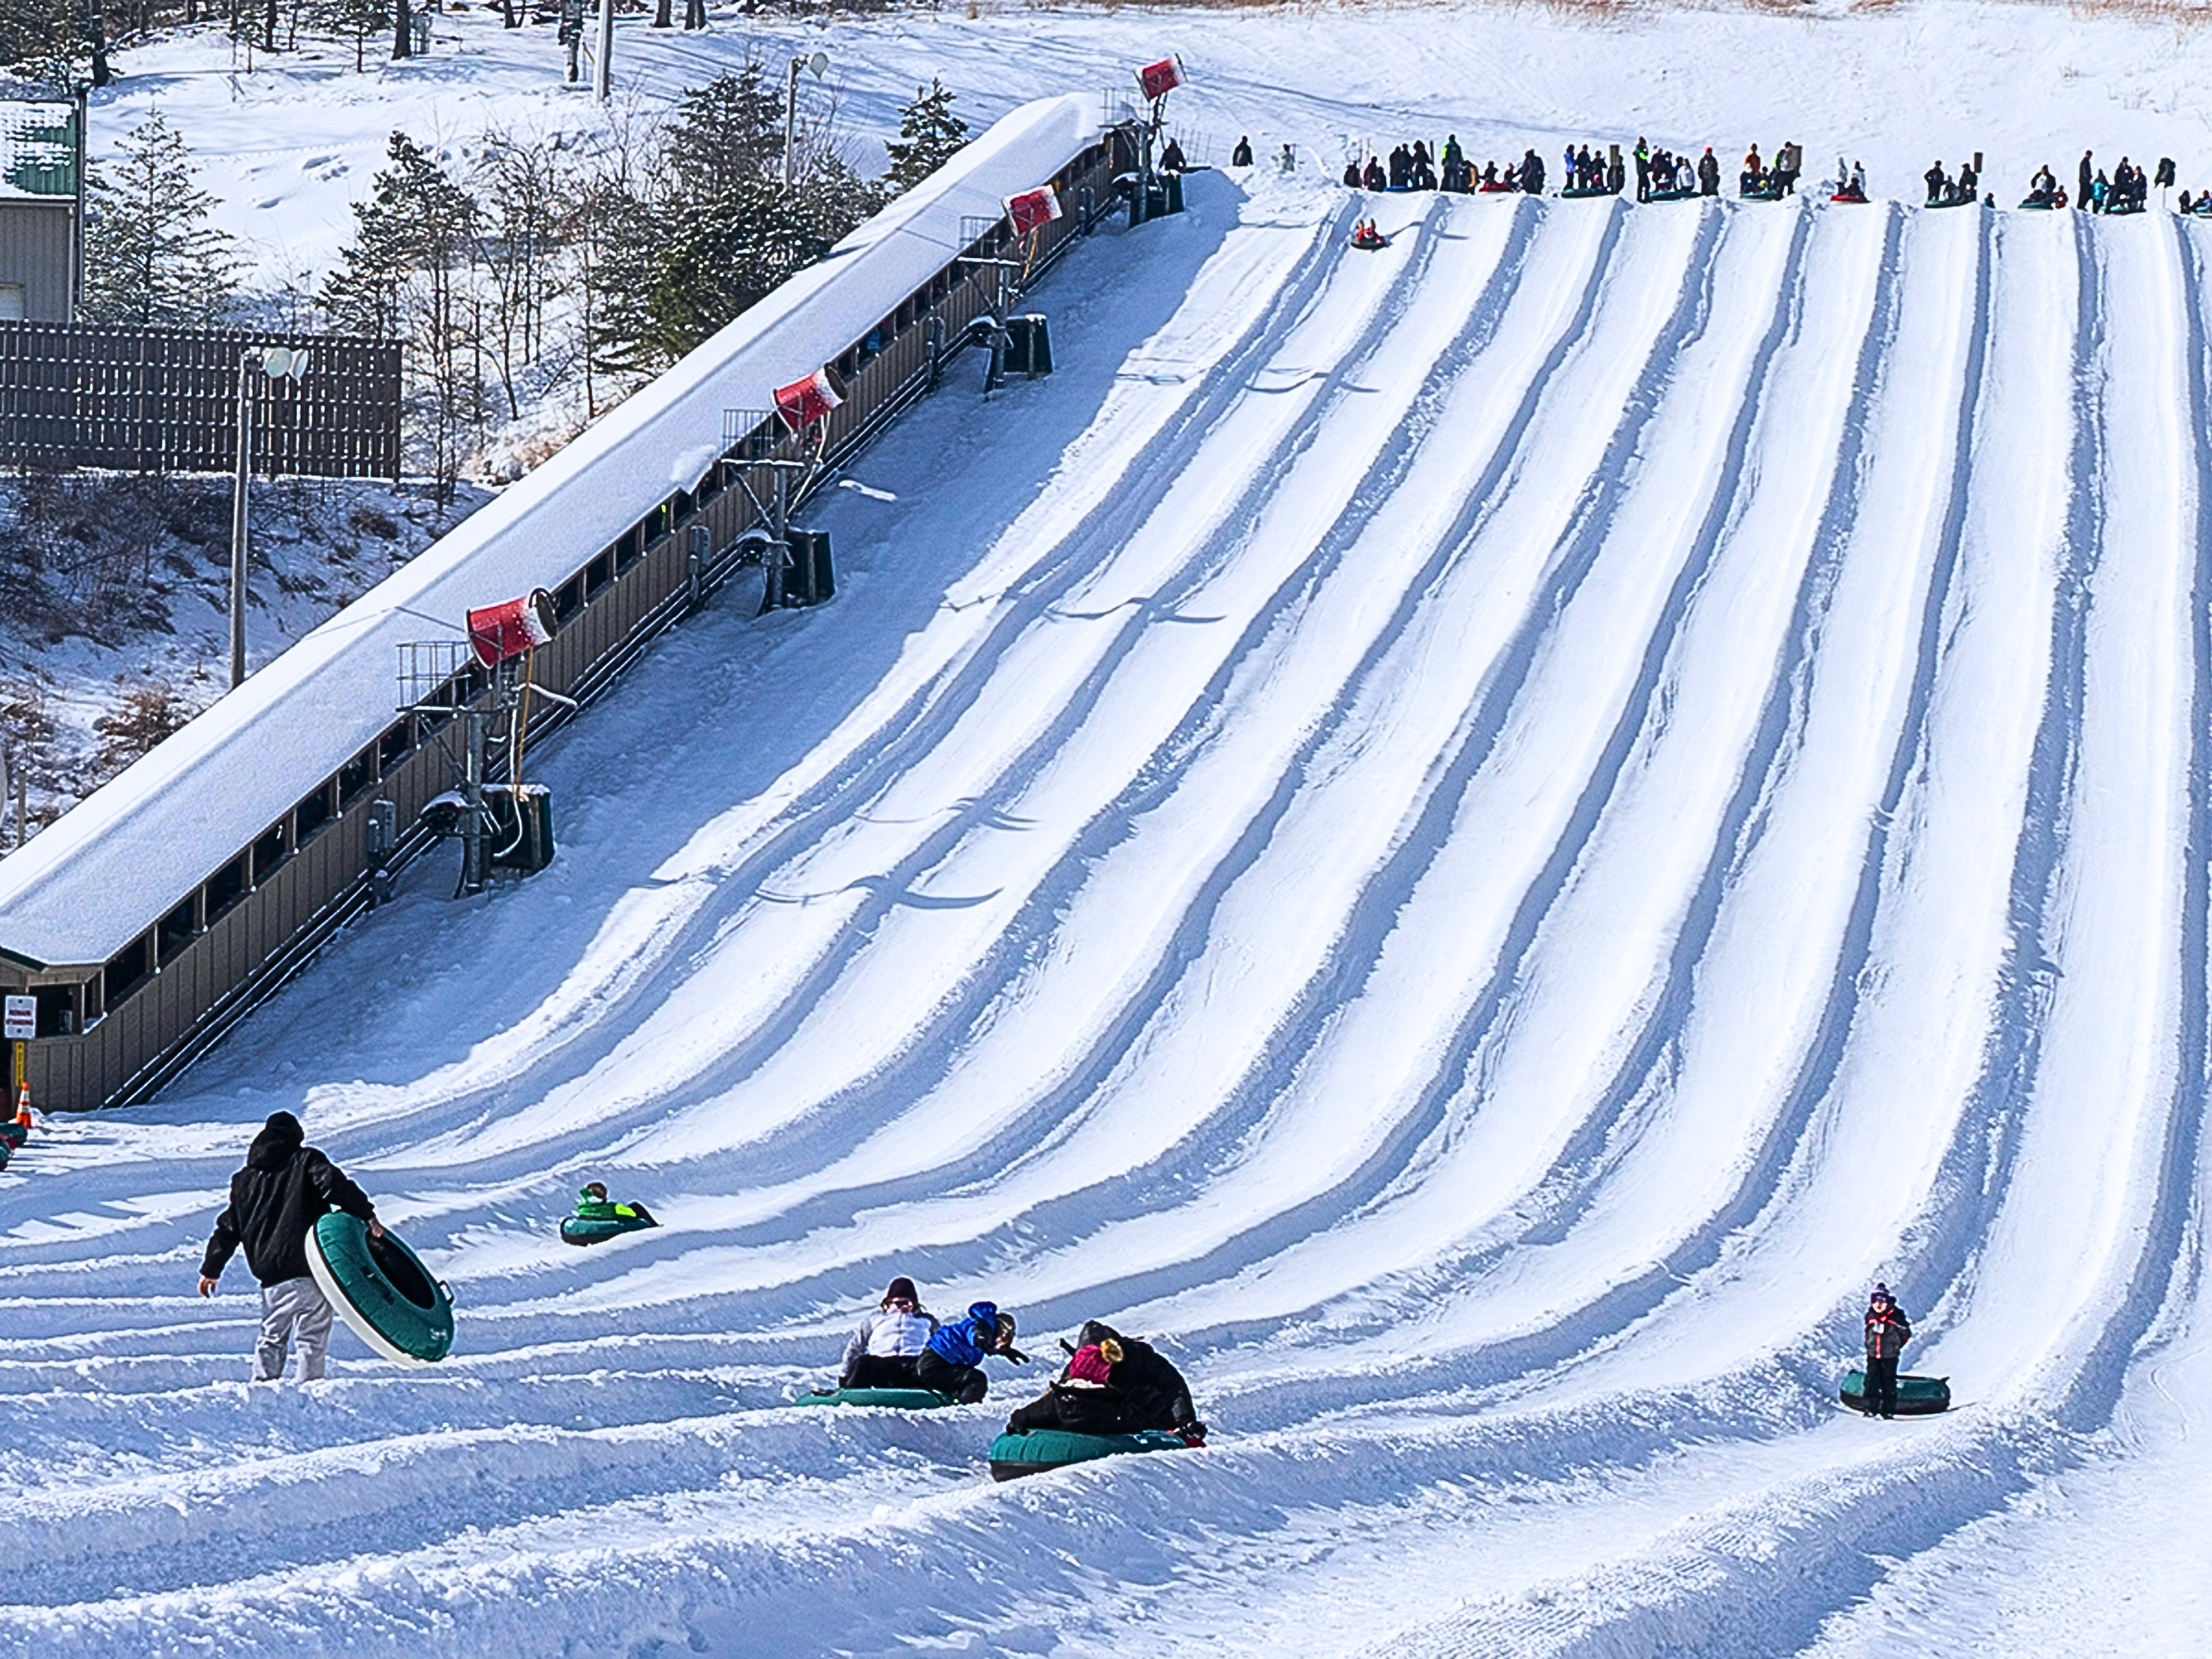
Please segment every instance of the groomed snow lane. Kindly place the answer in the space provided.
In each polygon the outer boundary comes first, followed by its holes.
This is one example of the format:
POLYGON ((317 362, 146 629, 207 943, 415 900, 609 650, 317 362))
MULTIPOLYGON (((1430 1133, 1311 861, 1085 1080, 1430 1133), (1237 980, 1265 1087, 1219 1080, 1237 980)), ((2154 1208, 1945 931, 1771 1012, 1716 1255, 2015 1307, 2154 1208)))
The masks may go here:
POLYGON ((757 1655, 1148 1650, 1416 1655, 1872 1652, 1885 1638, 1870 1590, 1939 1606, 1965 1650, 2021 1632, 1939 1604, 2042 1498, 2118 1490, 2188 1437, 2144 1367, 2197 1365, 2207 981, 2206 266, 2187 224, 1884 209, 1382 198, 1383 252, 1351 254, 1343 191, 1259 174, 1195 177, 1186 218, 1101 236, 1041 289, 1063 367, 984 403, 963 386, 921 405, 823 504, 844 569, 836 605, 753 622, 734 598, 671 636, 622 693, 544 753, 568 836, 553 871, 465 906, 428 869, 159 1105, 61 1125, 0 1178, 0 1304, 12 1428, 0 1523, 35 1565, 0 1589, 0 1655, 489 1651, 757 1655), (1040 1375, 1000 1373, 986 1407, 923 1415, 792 1410, 890 1273, 912 1272, 940 1310, 988 1294, 1017 1309, 1036 1350, 1092 1314, 1158 1335, 1193 1378, 1214 1445, 994 1488, 981 1468, 988 1435, 1040 1375), (459 1351, 436 1370, 398 1373, 343 1338, 331 1382, 248 1389, 251 1300, 189 1294, 215 1196, 259 1117, 287 1107, 459 1291, 459 1351), (1833 1406, 1860 1294, 1875 1275, 1898 1285, 1923 1334, 1911 1366, 1952 1376, 1962 1407, 1935 1422, 1868 1425, 1833 1406), (598 1175, 665 1224, 586 1253, 552 1238, 574 1184, 598 1175))

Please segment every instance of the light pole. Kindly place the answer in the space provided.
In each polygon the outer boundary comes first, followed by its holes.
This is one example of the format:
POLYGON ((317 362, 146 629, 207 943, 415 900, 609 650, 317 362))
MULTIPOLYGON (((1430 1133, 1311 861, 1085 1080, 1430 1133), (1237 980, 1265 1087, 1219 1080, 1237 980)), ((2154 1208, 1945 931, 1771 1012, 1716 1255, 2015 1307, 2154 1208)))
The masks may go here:
POLYGON ((789 61, 787 105, 787 120, 782 182, 784 190, 788 192, 793 182, 795 145, 795 123, 799 74, 802 69, 809 69, 819 82, 825 75, 830 61, 826 52, 818 51, 807 57, 793 57, 789 61))
POLYGON ((242 355, 240 365, 229 600, 231 688, 236 689, 246 677, 246 611, 249 536, 248 516, 248 483, 251 468, 257 369, 264 380, 301 380, 307 369, 308 354, 305 349, 270 347, 258 352, 250 349, 242 355))
POLYGON ((611 60, 614 41, 614 0, 600 0, 594 69, 594 94, 598 101, 605 103, 610 100, 611 94, 611 60))

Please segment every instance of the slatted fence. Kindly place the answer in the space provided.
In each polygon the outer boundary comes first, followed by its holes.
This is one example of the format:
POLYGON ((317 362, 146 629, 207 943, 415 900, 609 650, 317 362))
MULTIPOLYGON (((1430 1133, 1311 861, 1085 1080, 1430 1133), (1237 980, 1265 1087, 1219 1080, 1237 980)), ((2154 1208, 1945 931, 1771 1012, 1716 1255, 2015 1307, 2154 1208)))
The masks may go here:
POLYGON ((398 478, 401 459, 401 358, 398 343, 343 337, 303 337, 240 331, 0 321, 0 465, 42 467, 95 467, 144 472, 227 471, 234 469, 240 360, 276 345, 308 353, 309 367, 302 380, 272 380, 255 368, 249 380, 256 401, 253 459, 256 471, 272 475, 398 478))

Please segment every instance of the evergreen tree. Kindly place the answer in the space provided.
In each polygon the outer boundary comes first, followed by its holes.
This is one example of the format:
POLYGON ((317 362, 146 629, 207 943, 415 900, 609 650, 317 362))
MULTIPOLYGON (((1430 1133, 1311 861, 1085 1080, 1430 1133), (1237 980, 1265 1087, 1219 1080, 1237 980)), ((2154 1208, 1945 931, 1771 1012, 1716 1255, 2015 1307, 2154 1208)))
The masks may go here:
POLYGON ((778 177, 755 177, 672 226, 642 293, 633 294, 625 319, 638 331, 643 361, 672 361, 701 343, 796 272, 817 261, 875 206, 875 195, 866 182, 834 163, 823 163, 786 193, 778 177))
POLYGON ((478 204, 446 173, 436 157, 397 131, 387 146, 388 166, 375 177, 371 200, 354 204, 357 233, 325 289, 324 306, 340 328, 401 340, 407 352, 419 428, 427 437, 439 506, 448 506, 463 464, 463 431, 483 425, 483 386, 479 359, 481 311, 476 295, 478 204))
POLYGON ((672 205, 703 207, 751 181, 781 169, 783 109, 775 89, 763 86, 761 66, 749 63, 738 73, 720 75, 704 86, 683 92, 661 137, 662 196, 672 205))
POLYGON ((890 162, 885 180, 896 192, 910 189, 949 161, 968 142, 968 126, 951 110, 953 95, 934 77, 928 90, 918 88, 915 99, 902 108, 899 138, 885 142, 890 162))
POLYGON ((183 138, 156 111, 125 138, 113 166, 88 168, 88 216, 82 315, 88 321, 202 327, 220 322, 236 301, 239 261, 234 240, 209 223, 214 201, 194 184, 196 171, 183 138))

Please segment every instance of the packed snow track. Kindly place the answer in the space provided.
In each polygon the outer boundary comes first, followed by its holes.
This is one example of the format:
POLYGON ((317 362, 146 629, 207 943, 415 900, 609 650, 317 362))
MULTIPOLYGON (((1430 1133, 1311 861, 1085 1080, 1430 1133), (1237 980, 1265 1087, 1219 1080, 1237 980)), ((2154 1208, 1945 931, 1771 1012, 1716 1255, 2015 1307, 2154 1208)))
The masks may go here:
POLYGON ((2077 1562, 2069 1504, 2104 1504, 2096 1558, 2201 1576, 2172 1496, 2208 1471, 2179 1376, 2201 1376, 2212 572, 2206 244, 2185 221, 1865 207, 1351 197, 1304 179, 1212 175, 1183 219, 1102 235, 1042 288, 1061 370, 982 402, 965 386, 919 406, 827 496, 846 589, 833 607, 754 622, 733 593, 545 754, 567 840, 548 874, 463 904, 443 863, 347 938, 159 1105, 58 1123, 0 1179, 0 1381, 9 1401, 0 1653, 1060 1654, 1739 1655, 1884 1651, 1905 1608, 1918 1651, 2016 1650, 2051 1610, 1976 1587, 1975 1562, 2010 1549, 2077 1562), (1048 1369, 997 1370, 986 1406, 924 1415, 791 1409, 894 1273, 945 1311, 995 1297, 1042 1351, 1088 1316, 1158 1336, 1192 1379, 1213 1444, 994 1487, 983 1461, 996 1422, 1048 1369), (254 1300, 241 1267, 203 1304, 193 1273, 222 1184, 262 1115, 290 1108, 456 1291, 461 1337, 447 1364, 402 1373, 342 1334, 330 1382, 247 1388, 254 1300), (1869 1424, 1834 1404, 1868 1284, 1893 1284, 1921 1328, 1906 1368, 1951 1377, 1960 1407, 1941 1419, 1869 1424), (554 1237, 575 1187, 598 1176, 664 1225, 585 1252, 554 1237), (1391 246, 1346 250, 1369 204, 1391 246))

